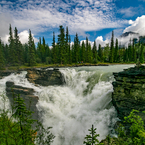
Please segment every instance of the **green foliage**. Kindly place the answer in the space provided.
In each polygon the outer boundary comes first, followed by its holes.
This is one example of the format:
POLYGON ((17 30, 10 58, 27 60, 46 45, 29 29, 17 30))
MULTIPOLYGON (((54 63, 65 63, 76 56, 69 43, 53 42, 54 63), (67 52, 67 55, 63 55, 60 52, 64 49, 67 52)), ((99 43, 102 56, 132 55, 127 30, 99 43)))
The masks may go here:
POLYGON ((2 53, 0 53, 0 65, 4 64, 7 67, 11 66, 15 66, 16 64, 21 65, 22 65, 28 62, 29 66, 33 66, 38 65, 35 63, 39 63, 48 64, 50 63, 55 64, 63 64, 65 65, 75 63, 75 64, 81 61, 85 63, 95 63, 99 61, 101 62, 120 63, 132 63, 136 62, 137 59, 139 59, 141 63, 144 63, 144 44, 139 42, 140 43, 135 44, 135 39, 131 40, 127 48, 121 47, 123 46, 118 46, 118 39, 116 39, 115 46, 114 48, 114 32, 112 31, 111 43, 110 47, 108 43, 103 49, 99 44, 99 47, 97 51, 97 45, 95 40, 92 48, 91 46, 87 37, 86 36, 86 41, 84 42, 80 45, 79 37, 77 33, 74 39, 74 43, 72 46, 71 38, 68 29, 68 27, 66 27, 66 33, 62 25, 60 27, 59 25, 59 30, 60 34, 58 36, 58 40, 56 43, 55 39, 55 35, 54 31, 53 34, 52 49, 49 48, 48 44, 46 44, 44 36, 41 43, 41 38, 40 38, 38 43, 37 48, 35 48, 35 44, 30 30, 29 31, 29 39, 28 43, 24 44, 21 43, 18 35, 18 31, 16 27, 15 26, 14 33, 14 37, 13 35, 12 28, 10 24, 9 31, 9 45, 5 44, 1 42, 2 49, 2 53), (50 62, 48 63, 48 59, 45 58, 49 57, 50 62))
POLYGON ((28 47, 29 51, 27 52, 29 52, 28 59, 29 66, 33 66, 36 65, 36 61, 35 50, 35 46, 33 38, 30 30, 29 31, 29 36, 28 47))
POLYGON ((4 56, 2 48, 2 43, 0 38, 0 70, 2 70, 3 69, 5 64, 4 60, 4 56))
POLYGON ((14 104, 12 106, 12 110, 11 112, 6 109, 5 104, 7 98, 4 96, 2 96, 4 106, 4 110, 0 110, 1 111, 0 116, 0 144, 3 145, 34 145, 34 142, 38 142, 39 144, 40 145, 49 145, 53 142, 54 136, 55 135, 51 134, 49 130, 52 127, 48 127, 46 130, 39 121, 31 119, 32 112, 26 108, 25 103, 24 105, 24 100, 18 95, 13 94, 14 101, 13 99, 14 104), (33 123, 37 123, 37 127, 36 128, 32 128, 33 123))
POLYGON ((118 138, 116 139, 115 144, 120 145, 124 144, 125 145, 144 145, 145 143, 145 134, 144 123, 141 117, 135 114, 139 113, 140 112, 136 110, 132 110, 132 112, 128 115, 130 116, 124 117, 125 122, 124 120, 124 122, 129 124, 131 125, 129 129, 130 132, 127 135, 124 127, 124 126, 120 124, 118 128, 117 129, 118 134, 118 138))
POLYGON ((111 44, 110 50, 109 61, 110 63, 114 62, 114 31, 112 31, 111 44))
POLYGON ((83 144, 90 145, 101 145, 98 140, 97 138, 99 135, 100 134, 96 134, 96 128, 93 127, 93 124, 92 127, 92 128, 87 131, 90 131, 90 135, 86 135, 85 140, 83 143, 83 144))

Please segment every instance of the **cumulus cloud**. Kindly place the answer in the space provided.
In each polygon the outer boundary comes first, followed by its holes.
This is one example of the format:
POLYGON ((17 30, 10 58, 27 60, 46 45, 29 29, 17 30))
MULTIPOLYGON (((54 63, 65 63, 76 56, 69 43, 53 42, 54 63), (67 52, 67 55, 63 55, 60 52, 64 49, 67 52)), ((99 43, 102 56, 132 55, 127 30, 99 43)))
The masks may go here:
MULTIPOLYGON (((101 45, 101 47, 105 47, 106 45, 106 44, 110 43, 110 39, 103 40, 103 36, 99 36, 95 39, 97 47, 97 50, 100 43, 101 45)), ((91 48, 93 48, 94 42, 90 41, 87 42, 91 44, 91 48)), ((80 42, 81 45, 83 41, 84 41, 85 45, 86 44, 86 40, 84 40, 81 41, 80 42)))
POLYGON ((130 26, 126 28, 125 27, 124 33, 127 32, 131 31, 134 32, 139 33, 140 36, 144 36, 145 34, 145 15, 140 16, 142 17, 136 17, 138 18, 134 21, 130 20, 129 23, 130 24, 132 25, 130 26))
POLYGON ((110 43, 110 40, 109 39, 103 40, 103 37, 102 36, 98 36, 95 41, 96 41, 97 47, 100 43, 102 47, 106 46, 106 44, 110 43))
MULTIPOLYGON (((19 36, 20 40, 22 44, 28 43, 29 32, 26 30, 25 30, 21 32, 20 31, 19 36)), ((32 34, 33 38, 35 43, 39 41, 38 39, 34 37, 34 34, 32 34)))
MULTIPOLYGON (((23 44, 28 43, 29 32, 26 30, 23 31, 18 34, 21 42, 23 44)), ((8 41, 9 35, 6 35, 2 37, 1 38, 4 43, 8 43, 8 41)), ((34 40, 34 41, 36 44, 39 40, 33 36, 35 35, 33 33, 32 36, 34 40)))

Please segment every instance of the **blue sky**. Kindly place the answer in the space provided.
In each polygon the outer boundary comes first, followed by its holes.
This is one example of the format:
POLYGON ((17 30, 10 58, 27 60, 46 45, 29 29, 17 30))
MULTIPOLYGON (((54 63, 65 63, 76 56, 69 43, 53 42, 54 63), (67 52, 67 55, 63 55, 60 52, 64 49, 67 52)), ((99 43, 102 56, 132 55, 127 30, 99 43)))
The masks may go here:
MULTIPOLYGON (((11 24, 13 29, 17 27, 21 41, 24 43, 28 41, 28 32, 30 28, 32 32, 36 44, 40 36, 41 37, 45 37, 47 43, 51 46, 52 40, 52 34, 54 30, 56 37, 59 33, 59 25, 63 25, 64 27, 68 26, 72 42, 77 31, 80 41, 85 40, 86 36, 88 37, 90 42, 96 41, 98 45, 99 44, 104 45, 110 42, 111 33, 113 29, 117 38, 124 32, 131 31, 139 33, 139 35, 145 35, 145 0, 0 0, 0 36, 2 40, 6 43, 8 38, 9 28, 9 24, 11 24)), ((125 40, 120 39, 120 43, 123 43, 125 40)))

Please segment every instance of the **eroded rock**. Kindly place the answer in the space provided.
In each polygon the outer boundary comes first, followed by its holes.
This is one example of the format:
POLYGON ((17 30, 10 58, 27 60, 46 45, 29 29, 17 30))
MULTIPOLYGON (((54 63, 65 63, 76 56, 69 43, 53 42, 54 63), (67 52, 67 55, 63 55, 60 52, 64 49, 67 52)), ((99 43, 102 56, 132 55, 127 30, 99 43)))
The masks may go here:
POLYGON ((26 78, 27 78, 29 82, 40 85, 44 86, 55 85, 61 85, 65 84, 64 78, 60 71, 57 69, 50 70, 34 69, 31 69, 27 70, 27 73, 26 78))
POLYGON ((130 68, 118 73, 114 73, 115 80, 117 80, 112 83, 113 85, 114 91, 112 97, 112 102, 116 109, 118 113, 118 117, 122 120, 124 119, 124 117, 129 115, 132 110, 132 109, 139 110, 139 113, 138 113, 143 119, 145 122, 145 114, 141 112, 144 111, 145 111, 145 66, 135 66, 134 68, 130 68))
POLYGON ((11 103, 12 106, 14 100, 14 96, 18 95, 19 93, 20 97, 22 97, 24 99, 24 103, 26 104, 27 109, 29 109, 34 112, 32 115, 33 120, 34 119, 38 119, 38 111, 36 105, 38 101, 38 96, 35 96, 34 94, 34 90, 32 88, 28 88, 16 85, 13 84, 15 83, 8 81, 6 83, 6 94, 8 97, 11 103))

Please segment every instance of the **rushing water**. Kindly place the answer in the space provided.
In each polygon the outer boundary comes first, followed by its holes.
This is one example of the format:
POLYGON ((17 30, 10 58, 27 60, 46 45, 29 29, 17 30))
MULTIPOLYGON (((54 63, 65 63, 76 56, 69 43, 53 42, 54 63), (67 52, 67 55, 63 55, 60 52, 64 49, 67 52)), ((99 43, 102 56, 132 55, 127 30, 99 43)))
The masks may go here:
MULTIPOLYGON (((25 77, 26 73, 25 71, 20 74, 12 74, 0 80, 0 93, 5 92, 5 85, 6 81, 12 81, 16 84, 25 87, 29 87, 35 89, 35 95, 38 95, 39 99, 37 107, 41 115, 42 120, 44 127, 52 126, 53 128, 51 129, 52 133, 56 136, 52 145, 83 145, 84 137, 89 134, 88 129, 90 130, 92 123, 97 130, 95 131, 101 135, 97 138, 100 140, 105 138, 108 133, 113 133, 113 126, 117 120, 115 108, 111 104, 111 95, 113 91, 112 81, 114 80, 112 72, 118 72, 124 69, 129 67, 133 67, 133 65, 114 65, 110 66, 103 66, 85 67, 69 68, 65 68, 59 69, 64 76, 66 83, 64 86, 50 86, 46 87, 38 86, 34 86, 34 84, 29 83, 25 77)), ((0 108, 3 108, 2 102, 0 99, 0 108)), ((9 101, 7 101, 7 109, 9 106, 9 101)))

